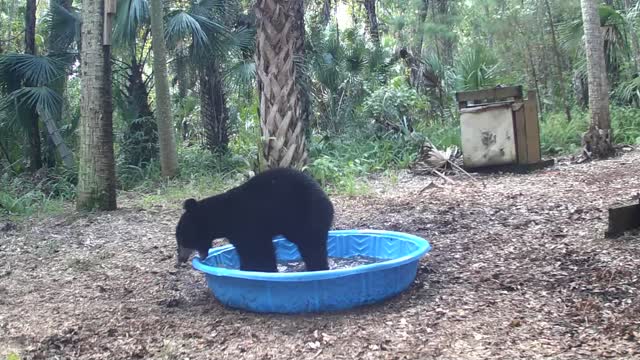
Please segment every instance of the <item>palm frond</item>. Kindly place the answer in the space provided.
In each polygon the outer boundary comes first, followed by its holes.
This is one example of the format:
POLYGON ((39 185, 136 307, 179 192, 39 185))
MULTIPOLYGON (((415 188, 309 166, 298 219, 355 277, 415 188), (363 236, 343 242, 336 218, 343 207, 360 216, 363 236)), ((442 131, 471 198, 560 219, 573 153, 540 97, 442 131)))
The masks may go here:
POLYGON ((193 54, 196 58, 205 59, 204 56, 209 55, 214 52, 221 53, 226 48, 233 38, 222 24, 199 15, 194 14, 181 10, 173 12, 169 15, 165 32, 165 36, 170 46, 174 49, 180 41, 191 38, 193 54))
POLYGON ((192 7, 190 12, 196 15, 207 17, 213 15, 217 16, 221 18, 225 16, 228 10, 228 7, 225 0, 201 0, 194 3, 192 7))
POLYGON ((150 10, 148 0, 120 0, 118 3, 113 33, 115 43, 124 46, 130 45, 134 43, 140 28, 149 24, 150 18, 150 10))
POLYGON ((80 13, 77 8, 72 8, 69 10, 58 4, 54 4, 50 12, 44 17, 44 22, 48 28, 49 34, 55 34, 55 38, 49 39, 54 48, 65 49, 74 42, 78 41, 80 37, 81 17, 80 13))
POLYGON ((54 89, 44 87, 24 87, 14 91, 3 97, 0 97, 0 113, 4 113, 5 119, 3 127, 17 131, 19 128, 28 129, 30 125, 26 120, 31 118, 33 111, 42 115, 54 117, 60 113, 62 105, 63 99, 54 89))
POLYGON ((492 87, 496 84, 498 71, 498 62, 496 58, 485 49, 479 46, 475 46, 462 54, 457 63, 458 87, 459 90, 476 90, 488 87, 492 87))
POLYGON ((192 38, 194 45, 197 49, 204 49, 208 44, 209 40, 206 33, 198 21, 190 14, 183 10, 179 10, 170 14, 165 32, 165 36, 170 44, 175 44, 180 40, 187 38, 192 38))
POLYGON ((229 34, 230 46, 238 49, 242 51, 247 51, 255 49, 255 42, 256 28, 243 27, 233 31, 229 34))
POLYGON ((256 70, 255 62, 241 60, 231 64, 225 71, 224 74, 225 83, 234 91, 238 93, 247 93, 253 90, 255 78, 256 70))
POLYGON ((11 96, 16 99, 18 104, 35 110, 40 114, 51 116, 60 112, 62 105, 62 97, 54 90, 45 86, 40 86, 36 87, 24 87, 12 93, 11 96))
POLYGON ((0 56, 0 72, 4 73, 9 72, 13 73, 24 82, 31 86, 43 86, 64 75, 64 63, 55 58, 44 56, 40 56, 28 54, 8 54, 0 56))
MULTIPOLYGON (((627 21, 623 15, 613 7, 605 4, 598 5, 598 11, 601 25, 604 31, 605 47, 605 52, 608 68, 616 67, 623 63, 624 59, 628 58, 630 51, 627 39, 627 21)), ((584 57, 583 30, 583 23, 580 15, 576 14, 574 18, 565 21, 559 24, 558 28, 560 42, 565 51, 573 53, 576 58, 584 57)))

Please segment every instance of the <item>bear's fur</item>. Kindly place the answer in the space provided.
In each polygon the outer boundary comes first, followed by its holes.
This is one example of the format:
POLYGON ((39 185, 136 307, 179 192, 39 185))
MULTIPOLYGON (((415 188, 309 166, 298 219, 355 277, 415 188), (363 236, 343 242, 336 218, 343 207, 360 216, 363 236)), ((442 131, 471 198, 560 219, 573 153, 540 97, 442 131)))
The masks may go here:
POLYGON ((241 185, 226 192, 200 200, 188 199, 184 202, 184 211, 176 227, 176 237, 178 245, 178 264, 187 261, 193 250, 197 251, 201 259, 206 258, 213 240, 219 238, 227 238, 237 251, 240 260, 241 270, 250 271, 277 272, 277 263, 272 241, 275 236, 282 235, 297 246, 308 271, 328 270, 327 247, 328 232, 333 223, 334 209, 330 200, 316 181, 309 176, 297 170, 285 168, 277 168, 262 172, 241 185))

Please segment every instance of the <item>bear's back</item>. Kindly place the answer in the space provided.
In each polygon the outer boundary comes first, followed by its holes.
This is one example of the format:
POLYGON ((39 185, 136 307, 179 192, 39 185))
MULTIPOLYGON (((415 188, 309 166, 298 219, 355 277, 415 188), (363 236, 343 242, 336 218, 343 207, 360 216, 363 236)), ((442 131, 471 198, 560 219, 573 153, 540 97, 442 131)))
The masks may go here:
POLYGON ((287 228, 301 222, 308 222, 311 217, 318 220, 332 221, 333 215, 333 207, 329 199, 320 186, 313 178, 297 170, 286 168, 275 168, 263 172, 253 177, 243 184, 227 193, 229 209, 233 214, 229 220, 236 231, 241 227, 270 228, 287 228))

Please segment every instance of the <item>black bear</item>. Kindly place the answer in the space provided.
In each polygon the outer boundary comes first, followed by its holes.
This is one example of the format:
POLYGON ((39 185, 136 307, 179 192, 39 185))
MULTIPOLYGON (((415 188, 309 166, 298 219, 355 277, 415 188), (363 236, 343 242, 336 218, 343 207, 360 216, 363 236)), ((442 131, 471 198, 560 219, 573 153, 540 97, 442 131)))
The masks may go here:
POLYGON ((277 272, 277 263, 272 241, 275 236, 282 235, 297 246, 308 271, 328 270, 327 245, 328 232, 333 223, 334 209, 330 200, 316 181, 309 176, 297 170, 286 168, 275 168, 263 172, 251 178, 243 184, 226 192, 197 201, 193 199, 187 199, 183 206, 185 211, 182 215, 176 227, 177 259, 178 264, 186 262, 193 251, 197 251, 201 259, 205 259, 214 239, 225 238, 234 246, 239 256, 241 270, 250 271, 277 272))

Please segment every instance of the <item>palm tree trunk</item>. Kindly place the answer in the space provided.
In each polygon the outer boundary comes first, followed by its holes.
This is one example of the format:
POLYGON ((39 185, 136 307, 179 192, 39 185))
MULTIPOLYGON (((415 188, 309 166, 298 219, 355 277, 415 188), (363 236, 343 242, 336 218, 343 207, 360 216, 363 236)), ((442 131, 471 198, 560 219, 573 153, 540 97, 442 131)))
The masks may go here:
POLYGON ((228 129, 229 113, 227 108, 221 71, 216 59, 212 59, 209 64, 202 67, 200 73, 201 118, 205 132, 206 146, 213 154, 220 154, 226 152, 228 145, 228 129))
POLYGON ((111 75, 110 46, 103 46, 104 0, 82 0, 82 18, 81 91, 80 148, 79 159, 78 188, 77 207, 80 211, 93 209, 110 210, 116 209, 116 189, 115 166, 113 142, 111 75))
POLYGON ((587 64, 589 99, 589 106, 591 117, 591 124, 589 129, 583 136, 583 143, 585 154, 590 157, 607 157, 614 151, 611 143, 612 133, 610 125, 609 102, 608 83, 603 45, 604 41, 597 8, 595 0, 581 0, 581 6, 585 39, 585 45, 587 60, 587 64))
POLYGON ((154 118, 154 114, 149 104, 149 95, 146 84, 143 77, 144 64, 139 63, 135 55, 133 53, 132 56, 126 87, 127 103, 127 113, 131 116, 127 131, 123 137, 124 142, 122 150, 126 164, 137 166, 144 166, 157 157, 158 153, 158 143, 157 124, 154 118))
POLYGON ((369 30, 371 38, 373 43, 378 47, 380 46, 379 31, 378 20, 376 12, 376 5, 375 0, 364 0, 364 5, 367 13, 368 19, 369 30))
POLYGON ((163 19, 163 9, 161 0, 150 0, 150 10, 153 57, 153 70, 155 82, 156 102, 156 109, 155 114, 158 128, 161 171, 163 176, 168 177, 172 177, 176 175, 178 170, 176 145, 174 132, 172 124, 172 118, 168 78, 167 74, 166 47, 164 38, 163 19))
POLYGON ((296 68, 294 62, 295 48, 299 41, 295 36, 300 33, 295 31, 297 7, 302 0, 258 0, 255 10, 257 21, 257 37, 256 60, 257 74, 260 93, 260 108, 261 128, 263 140, 263 155, 269 168, 280 167, 290 167, 301 168, 306 164, 307 156, 303 123, 299 117, 300 111, 300 103, 298 95, 299 87, 296 83, 296 68))
MULTIPOLYGON (((42 167, 41 143, 38 116, 35 110, 33 109, 25 112, 27 124, 27 137, 28 144, 27 148, 28 168, 31 171, 36 171, 42 167)), ((36 55, 35 37, 36 33, 36 0, 27 0, 25 15, 25 53, 28 54, 36 55)))

